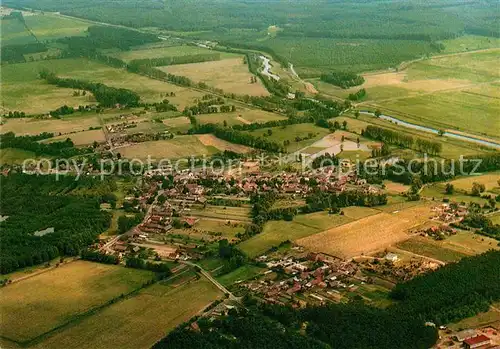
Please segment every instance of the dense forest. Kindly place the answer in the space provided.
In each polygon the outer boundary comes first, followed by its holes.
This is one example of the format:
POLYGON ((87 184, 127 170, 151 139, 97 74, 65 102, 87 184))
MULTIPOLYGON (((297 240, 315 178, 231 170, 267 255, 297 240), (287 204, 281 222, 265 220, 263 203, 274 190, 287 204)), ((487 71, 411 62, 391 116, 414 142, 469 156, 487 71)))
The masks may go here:
MULTIPOLYGON (((175 36, 185 36, 191 39, 218 41, 220 45, 264 52, 271 55, 283 65, 294 64, 302 77, 318 77, 333 70, 345 70, 357 72, 395 67, 401 62, 440 52, 443 48, 442 40, 451 39, 467 34, 500 37, 496 0, 477 1, 443 0, 416 1, 398 0, 388 2, 374 1, 316 1, 312 6, 309 0, 299 0, 288 2, 278 1, 212 0, 190 1, 167 0, 161 2, 154 0, 88 0, 83 3, 77 0, 5 0, 7 6, 17 8, 33 8, 48 11, 60 11, 62 14, 135 28, 157 28, 175 36)), ((135 40, 123 46, 124 50, 142 40, 135 40)), ((112 35, 107 42, 124 38, 118 35, 112 35)), ((149 39, 144 36, 142 43, 149 39)))
POLYGON ((500 300, 500 267, 500 251, 493 250, 478 256, 465 258, 458 263, 449 264, 433 272, 419 276, 405 283, 397 285, 392 292, 392 297, 400 302, 396 304, 395 308, 419 318, 434 321, 440 324, 452 322, 474 315, 480 312, 487 311, 491 302, 500 300))
POLYGON ((21 174, 13 174, 6 177, 0 177, 1 188, 0 197, 2 204, 0 208, 0 215, 7 218, 0 223, 0 229, 2 233, 2 242, 0 246, 0 270, 2 274, 11 272, 17 269, 46 262, 58 256, 71 255, 76 255, 94 241, 98 235, 109 227, 112 216, 107 212, 100 210, 100 203, 106 200, 112 190, 116 189, 116 184, 111 181, 101 181, 87 177, 75 181, 75 177, 65 176, 58 179, 54 176, 33 176, 21 174))
POLYGON ((367 206, 369 207, 387 204, 387 194, 377 194, 354 191, 346 191, 339 193, 330 193, 319 190, 316 190, 306 197, 307 211, 312 212, 327 210, 336 211, 343 207, 354 206, 367 206))
POLYGON ((157 58, 145 59, 136 59, 129 62, 128 65, 134 70, 138 70, 140 66, 154 67, 181 64, 195 63, 220 60, 220 53, 216 52, 208 53, 198 54, 179 56, 169 56, 157 58))
POLYGON ((0 56, 1 62, 18 63, 22 62, 26 62, 25 56, 23 55, 41 52, 45 52, 48 50, 45 44, 39 43, 27 43, 29 44, 9 45, 1 47, 0 52, 0 56))
POLYGON ((349 1, 321 2, 321 6, 307 6, 311 3, 306 0, 287 2, 272 0, 264 2, 251 2, 240 0, 208 0, 189 2, 170 0, 163 2, 152 0, 124 0, 119 2, 110 0, 88 0, 83 3, 78 0, 7 0, 3 3, 9 7, 22 8, 35 8, 48 11, 60 11, 64 14, 138 28, 143 27, 156 27, 176 31, 213 31, 223 37, 224 32, 233 29, 246 29, 248 35, 265 29, 272 24, 287 29, 279 32, 280 36, 306 36, 348 38, 380 38, 414 40, 443 39, 465 31, 498 33, 499 29, 495 24, 495 16, 491 16, 496 9, 496 2, 492 0, 483 1, 479 4, 475 2, 464 2, 456 0, 433 0, 422 2, 395 1, 391 2, 368 1, 354 2, 349 1), (192 16, 196 13, 203 13, 203 16, 192 16), (364 25, 353 25, 362 21, 364 25))

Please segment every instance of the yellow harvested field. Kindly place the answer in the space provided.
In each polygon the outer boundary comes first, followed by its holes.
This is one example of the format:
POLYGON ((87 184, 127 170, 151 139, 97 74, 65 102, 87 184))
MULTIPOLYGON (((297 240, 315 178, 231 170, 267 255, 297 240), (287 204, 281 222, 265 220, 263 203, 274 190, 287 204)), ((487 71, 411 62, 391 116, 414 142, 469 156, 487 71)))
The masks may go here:
POLYGON ((203 82, 212 87, 218 88, 231 93, 256 96, 267 96, 269 93, 259 80, 255 83, 251 83, 249 79, 253 76, 249 71, 247 65, 243 63, 243 57, 239 58, 233 58, 207 62, 175 65, 158 68, 164 71, 176 75, 185 76, 197 82, 203 82))
POLYGON ((72 132, 86 131, 91 127, 95 127, 100 125, 97 117, 93 116, 83 116, 81 117, 73 117, 62 119, 38 119, 30 118, 2 119, 7 122, 0 127, 0 133, 13 132, 19 135, 36 135, 45 132, 55 133, 53 135, 66 134, 72 132))
POLYGON ((164 119, 163 122, 167 127, 176 127, 188 125, 190 124, 190 122, 189 118, 185 117, 175 117, 177 118, 172 118, 164 119))
POLYGON ((181 323, 188 320, 221 296, 221 292, 210 282, 205 279, 201 279, 175 286, 161 284, 155 284, 140 291, 137 295, 111 305, 99 312, 84 319, 75 326, 66 328, 32 347, 42 349, 64 349, 68 348, 95 349, 119 348, 124 349, 148 349, 175 327, 181 323))
POLYGON ((247 124, 250 123, 264 123, 269 121, 278 120, 282 120, 286 119, 286 117, 278 114, 269 112, 259 109, 242 109, 238 108, 236 113, 237 117, 241 119, 240 121, 247 124))
POLYGON ((248 153, 252 151, 252 148, 243 145, 235 144, 226 141, 216 137, 211 134, 201 134, 196 136, 204 146, 212 146, 222 151, 226 151, 226 150, 238 153, 248 153))
POLYGON ((30 340, 72 320, 77 315, 104 304, 108 301, 121 295, 129 293, 141 287, 146 282, 153 278, 153 273, 146 271, 131 269, 112 265, 108 265, 82 261, 76 261, 12 284, 0 290, 0 336, 20 342, 30 340))
POLYGON ((381 213, 363 218, 357 221, 345 224, 341 226, 298 240, 297 243, 312 251, 322 252, 343 258, 348 258, 364 254, 368 254, 387 247, 393 244, 410 238, 408 231, 428 221, 431 215, 430 206, 426 205, 419 205, 414 207, 392 213, 381 213))
POLYGON ((495 173, 488 174, 477 176, 473 176, 462 178, 455 180, 451 181, 456 190, 457 189, 466 191, 470 191, 474 182, 476 182, 485 185, 487 191, 495 188, 500 187, 499 180, 500 182, 500 171, 495 173))
POLYGON ((50 142, 63 141, 68 138, 70 138, 76 146, 90 145, 95 141, 99 143, 102 143, 106 141, 104 133, 101 128, 98 130, 93 130, 85 131, 63 135, 51 138, 45 142, 50 142))
POLYGON ((168 159, 174 159, 184 157, 207 155, 211 152, 200 142, 196 136, 178 136, 170 140, 150 141, 131 145, 115 149, 124 157, 131 159, 147 159, 149 155, 153 160, 168 159))
POLYGON ((386 186, 386 190, 390 193, 393 193, 398 194, 406 192, 410 189, 410 186, 399 183, 387 180, 382 183, 386 186))

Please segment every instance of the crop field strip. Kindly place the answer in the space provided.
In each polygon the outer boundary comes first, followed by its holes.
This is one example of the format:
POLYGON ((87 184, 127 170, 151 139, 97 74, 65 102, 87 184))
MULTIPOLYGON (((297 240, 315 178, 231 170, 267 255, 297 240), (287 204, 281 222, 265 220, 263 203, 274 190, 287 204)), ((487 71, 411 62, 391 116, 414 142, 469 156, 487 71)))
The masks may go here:
POLYGON ((45 132, 53 133, 58 136, 59 134, 68 136, 72 133, 74 134, 87 132, 90 128, 99 127, 100 125, 98 118, 95 114, 86 114, 82 115, 75 115, 67 117, 63 119, 41 119, 29 118, 7 119, 5 123, 0 126, 0 133, 13 132, 22 135, 36 135, 45 132))
POLYGON ((266 223, 263 232, 244 241, 238 245, 248 256, 255 257, 261 254, 287 240, 294 241, 307 237, 338 226, 342 226, 353 221, 379 213, 379 211, 370 208, 360 207, 348 207, 343 209, 344 215, 330 215, 326 212, 321 212, 295 216, 293 222, 279 221, 271 221, 266 223))
POLYGON ((428 205, 424 204, 402 210, 389 213, 384 212, 366 217, 356 221, 342 225, 305 238, 300 239, 296 242, 305 248, 313 251, 322 252, 343 258, 347 258, 371 253, 398 242, 403 241, 409 238, 408 230, 416 227, 426 222, 429 218, 430 210, 428 205))
POLYGON ((177 325, 189 319, 221 296, 220 292, 209 280, 201 279, 197 281, 181 282, 178 286, 158 283, 143 289, 134 296, 111 305, 99 312, 82 320, 77 326, 66 328, 45 339, 32 347, 36 348, 51 349, 66 348, 75 344, 80 348, 96 349, 100 348, 105 349, 118 345, 123 349, 149 348, 177 325))
POLYGON ((24 342, 29 341, 62 325, 84 313, 92 309, 103 305, 122 294, 126 294, 141 288, 144 283, 152 279, 153 275, 151 272, 135 270, 109 265, 96 264, 82 261, 76 261, 53 270, 13 284, 7 288, 0 290, 0 297, 2 305, 2 317, 1 336, 17 342, 24 342), (30 319, 31 323, 25 320, 30 319))
POLYGON ((196 82, 203 82, 210 86, 237 94, 243 95, 260 96, 267 96, 269 93, 259 80, 252 84, 249 79, 253 76, 249 71, 247 65, 243 63, 243 56, 234 58, 224 59, 216 61, 175 65, 158 68, 164 71, 176 75, 185 76, 196 82))
POLYGON ((116 148, 116 151, 120 153, 123 157, 128 158, 147 159, 149 155, 154 159, 171 159, 186 158, 191 156, 204 155, 208 155, 218 151, 216 147, 207 147, 195 136, 187 135, 189 136, 178 136, 169 140, 149 141, 116 148))

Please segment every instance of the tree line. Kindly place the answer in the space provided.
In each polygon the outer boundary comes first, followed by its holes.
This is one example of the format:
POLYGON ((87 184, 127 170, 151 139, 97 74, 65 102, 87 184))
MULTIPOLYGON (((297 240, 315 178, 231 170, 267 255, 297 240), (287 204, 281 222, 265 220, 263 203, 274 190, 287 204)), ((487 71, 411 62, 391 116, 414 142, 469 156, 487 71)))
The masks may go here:
MULTIPOLYGON (((491 237, 495 239, 500 240, 500 224, 494 224, 491 219, 484 215, 479 213, 471 213, 464 217, 464 218, 460 223, 460 228, 473 228, 478 229, 477 233, 491 237)), ((500 196, 497 196, 498 199, 500 196)))
POLYGON ((488 310, 491 303, 500 300, 500 267, 500 251, 491 250, 478 256, 463 258, 457 263, 448 264, 433 272, 418 276, 407 282, 398 285, 391 291, 391 297, 399 302, 394 305, 394 309, 425 321, 433 321, 440 325, 460 320, 488 310))
POLYGON ((148 270, 158 273, 162 273, 164 277, 170 276, 172 273, 167 263, 159 262, 155 262, 147 261, 141 258, 134 257, 130 257, 126 259, 125 266, 129 268, 148 270))
POLYGON ((4 134, 0 134, 0 149, 12 148, 25 150, 33 152, 36 155, 50 155, 60 157, 65 157, 67 158, 87 153, 93 151, 92 148, 76 148, 70 138, 63 141, 45 143, 39 142, 39 141, 54 137, 53 133, 44 133, 32 136, 31 135, 25 136, 16 136, 12 131, 4 134))
POLYGON ((117 104, 124 105, 131 107, 139 105, 140 96, 135 92, 127 89, 110 87, 101 83, 97 83, 74 79, 57 77, 54 73, 44 70, 39 73, 40 77, 45 80, 50 84, 60 87, 70 88, 90 91, 101 105, 105 107, 113 107, 117 104))
POLYGON ((427 140, 419 138, 416 139, 410 135, 376 126, 369 125, 363 130, 362 135, 369 138, 381 141, 386 143, 416 150, 434 155, 438 155, 442 149, 442 143, 427 140))
POLYGON ((356 86, 361 85, 366 81, 362 76, 349 72, 335 71, 327 74, 322 74, 320 77, 321 80, 328 83, 345 89, 356 86))
POLYGON ((366 96, 366 90, 363 88, 354 93, 350 93, 348 96, 348 99, 352 101, 359 101, 365 98, 366 96))
POLYGON ((367 206, 369 207, 383 205, 387 204, 387 194, 368 193, 361 191, 355 191, 351 190, 338 193, 333 193, 316 190, 306 197, 306 206, 303 210, 307 212, 314 212, 328 210, 334 213, 338 213, 342 207, 355 206, 367 206))
POLYGON ((211 61, 216 61, 220 60, 220 53, 214 52, 209 53, 188 55, 182 56, 168 56, 156 58, 144 59, 139 59, 131 60, 127 65, 132 69, 137 69, 141 66, 151 67, 166 66, 179 64, 196 63, 211 61))
POLYGON ((104 264, 112 264, 117 265, 120 263, 120 259, 117 255, 113 255, 87 249, 86 249, 81 252, 80 257, 81 255, 81 259, 89 261, 96 262, 104 264))
POLYGON ((273 141, 254 136, 250 134, 239 131, 235 129, 222 127, 216 124, 209 124, 197 125, 188 131, 192 134, 205 134, 209 133, 213 134, 217 137, 232 143, 240 144, 254 148, 263 150, 274 153, 284 152, 283 146, 273 141))

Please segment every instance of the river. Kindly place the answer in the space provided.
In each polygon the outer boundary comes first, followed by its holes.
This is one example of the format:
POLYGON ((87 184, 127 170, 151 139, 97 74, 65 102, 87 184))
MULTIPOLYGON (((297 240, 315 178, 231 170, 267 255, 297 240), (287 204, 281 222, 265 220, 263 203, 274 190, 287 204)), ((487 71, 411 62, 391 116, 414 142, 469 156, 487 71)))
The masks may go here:
POLYGON ((261 73, 264 75, 269 77, 277 81, 281 80, 279 76, 272 73, 271 73, 270 69, 271 69, 270 59, 262 55, 261 54, 260 58, 263 61, 264 65, 263 69, 261 73))
MULTIPOLYGON (((500 149, 500 143, 492 141, 485 140, 471 136, 464 135, 448 131, 444 131, 443 136, 457 139, 475 143, 485 146, 497 149, 500 149)), ((430 133, 439 134, 440 131, 431 127, 423 126, 407 122, 388 115, 381 114, 378 118, 386 120, 405 127, 430 133)), ((376 117, 373 112, 365 111, 360 111, 361 114, 370 115, 376 117)))

